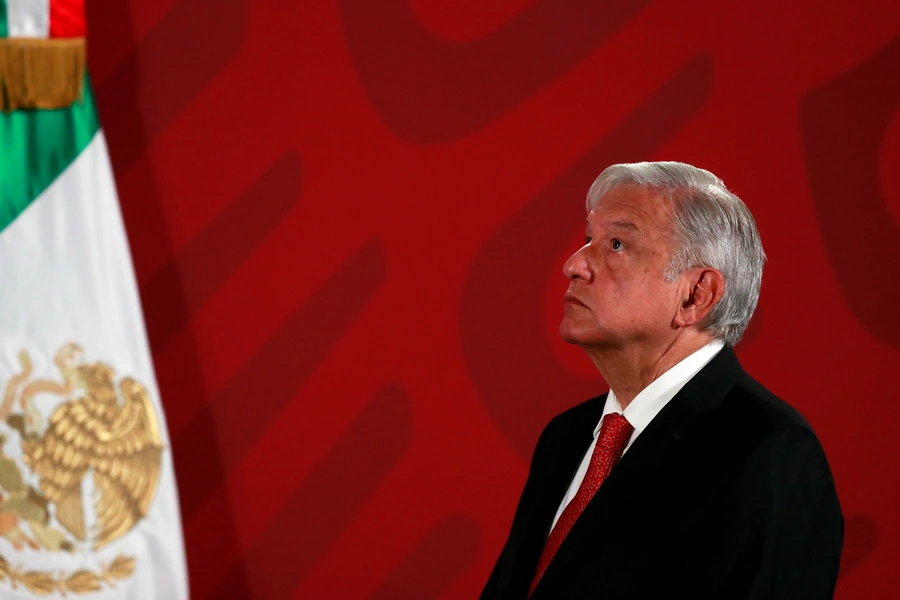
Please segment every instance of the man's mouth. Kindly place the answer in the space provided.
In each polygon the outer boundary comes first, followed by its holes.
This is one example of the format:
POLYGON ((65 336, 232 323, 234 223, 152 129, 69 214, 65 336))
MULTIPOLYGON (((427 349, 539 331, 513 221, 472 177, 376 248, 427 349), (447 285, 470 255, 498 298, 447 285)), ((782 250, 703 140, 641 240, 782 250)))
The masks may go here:
POLYGON ((586 307, 586 305, 576 297, 573 293, 569 291, 564 296, 564 302, 568 304, 569 303, 584 306, 586 307))

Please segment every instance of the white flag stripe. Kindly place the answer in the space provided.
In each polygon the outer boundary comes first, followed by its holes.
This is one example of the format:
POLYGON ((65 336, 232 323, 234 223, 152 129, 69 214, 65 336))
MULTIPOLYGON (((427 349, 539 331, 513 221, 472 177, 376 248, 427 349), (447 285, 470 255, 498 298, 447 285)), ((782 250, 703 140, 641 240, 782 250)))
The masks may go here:
POLYGON ((50 22, 49 11, 50 0, 6 0, 8 37, 24 37, 49 38, 49 26, 50 22))
MULTIPOLYGON (((137 288, 104 137, 100 130, 88 146, 42 194, 0 234, 0 382, 5 382, 20 369, 18 355, 24 349, 33 355, 35 376, 59 379, 59 371, 52 362, 53 352, 67 342, 76 342, 84 348, 85 362, 105 361, 114 367, 119 377, 132 376, 146 387, 154 405, 164 448, 159 483, 148 513, 131 531, 98 551, 89 551, 90 545, 81 545, 76 552, 16 551, 6 538, 0 538, 0 554, 13 564, 21 564, 24 569, 71 573, 79 569, 95 569, 121 555, 134 557, 136 566, 133 576, 89 595, 92 600, 153 600, 160 599, 185 600, 189 595, 179 507, 169 440, 145 332, 137 288)), ((86 475, 82 490, 88 524, 94 519, 91 475, 86 475)), ((7 439, 2 448, 6 456, 21 460, 18 440, 7 439)), ((0 598, 34 596, 0 583, 0 598)), ((41 400, 41 412, 49 418, 49 400, 41 400)))

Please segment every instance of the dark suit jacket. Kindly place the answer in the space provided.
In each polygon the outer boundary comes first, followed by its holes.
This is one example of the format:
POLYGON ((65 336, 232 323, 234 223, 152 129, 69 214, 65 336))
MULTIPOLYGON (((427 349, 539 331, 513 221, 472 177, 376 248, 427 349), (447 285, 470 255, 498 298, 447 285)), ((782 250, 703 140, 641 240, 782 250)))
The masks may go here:
MULTIPOLYGON (((843 534, 843 520, 830 469, 818 439, 804 418, 746 374, 727 345, 661 410, 617 464, 567 536, 532 596, 532 600, 596 598, 607 600, 632 599, 819 600, 832 598, 838 573, 843 534)), ((589 444, 604 407, 605 394, 557 415, 541 434, 506 544, 482 594, 481 600, 524 600, 553 517, 589 444)))

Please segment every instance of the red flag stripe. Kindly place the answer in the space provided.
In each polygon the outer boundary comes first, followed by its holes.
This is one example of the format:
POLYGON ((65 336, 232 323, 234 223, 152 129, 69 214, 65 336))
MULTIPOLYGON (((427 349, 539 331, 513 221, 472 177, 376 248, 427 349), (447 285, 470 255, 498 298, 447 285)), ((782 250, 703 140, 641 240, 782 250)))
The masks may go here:
POLYGON ((86 26, 84 6, 84 0, 50 0, 50 18, 49 37, 56 38, 86 37, 86 26))

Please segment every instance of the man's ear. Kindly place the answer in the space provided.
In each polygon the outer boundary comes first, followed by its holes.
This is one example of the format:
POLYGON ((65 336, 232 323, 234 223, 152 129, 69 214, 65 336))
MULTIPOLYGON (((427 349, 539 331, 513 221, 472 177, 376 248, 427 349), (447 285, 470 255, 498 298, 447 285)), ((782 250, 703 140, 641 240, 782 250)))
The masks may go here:
POLYGON ((721 299, 724 293, 726 285, 725 279, 721 272, 715 269, 704 267, 697 267, 681 274, 685 282, 681 305, 677 309, 673 323, 679 328, 692 326, 703 320, 721 299))

